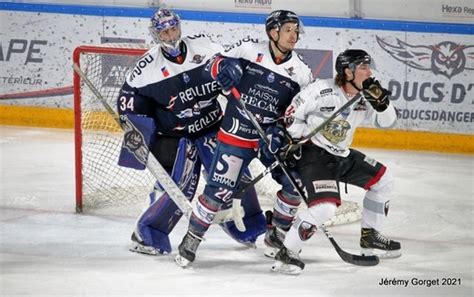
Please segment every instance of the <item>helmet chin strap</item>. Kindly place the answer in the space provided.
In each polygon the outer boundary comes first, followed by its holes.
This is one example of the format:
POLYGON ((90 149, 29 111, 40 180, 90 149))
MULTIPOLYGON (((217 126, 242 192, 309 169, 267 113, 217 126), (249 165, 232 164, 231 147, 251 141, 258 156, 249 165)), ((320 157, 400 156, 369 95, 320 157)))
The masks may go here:
POLYGON ((353 78, 351 80, 347 80, 347 82, 349 82, 354 88, 360 92, 361 91, 363 90, 357 86, 354 82, 355 76, 355 71, 353 71, 351 70, 353 78))
POLYGON ((278 34, 278 39, 276 41, 271 38, 271 41, 280 52, 285 55, 289 54, 291 51, 292 50, 288 50, 286 51, 282 50, 278 44, 278 42, 280 38, 279 31, 278 34))
POLYGON ((354 79, 350 80, 352 81, 348 81, 352 86, 360 92, 361 91, 363 90, 361 89, 354 83, 354 79))

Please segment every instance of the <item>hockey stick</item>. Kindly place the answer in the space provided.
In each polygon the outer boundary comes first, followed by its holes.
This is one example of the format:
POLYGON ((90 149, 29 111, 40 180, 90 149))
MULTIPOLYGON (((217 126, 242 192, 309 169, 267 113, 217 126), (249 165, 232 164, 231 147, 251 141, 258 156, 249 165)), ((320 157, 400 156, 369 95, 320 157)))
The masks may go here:
POLYGON ((325 227, 321 226, 318 228, 322 229, 322 230, 331 243, 342 260, 350 264, 361 266, 374 266, 378 264, 379 262, 379 257, 375 255, 363 256, 365 255, 357 255, 349 253, 343 250, 337 243, 333 237, 330 233, 325 227))
MULTIPOLYGON (((296 150, 309 140, 315 135, 319 132, 330 122, 339 115, 350 106, 360 99, 362 95, 360 93, 347 102, 322 123, 311 131, 307 136, 296 143, 291 145, 287 150, 286 155, 291 152, 296 150)), ((278 162, 274 162, 267 168, 251 181, 239 190, 237 192, 235 195, 237 197, 242 197, 245 193, 247 191, 275 168, 278 166, 278 162)))
MULTIPOLYGON (((148 160, 146 165, 151 174, 158 180, 160 184, 168 194, 171 199, 189 220, 192 213, 192 206, 190 202, 162 166, 157 160, 154 155, 149 153, 148 156, 148 160)), ((109 113, 122 129, 124 129, 117 114, 104 98, 98 90, 81 69, 78 64, 74 63, 73 66, 74 71, 79 75, 96 97, 102 104, 107 111, 109 113)), ((213 223, 222 223, 234 220, 234 214, 240 215, 243 214, 243 209, 238 208, 237 210, 228 209, 217 212, 213 223)), ((128 126, 132 127, 134 126, 129 124, 128 126)))
MULTIPOLYGON (((379 263, 378 257, 373 255, 369 256, 366 256, 351 254, 341 249, 330 233, 324 226, 319 226, 331 243, 342 260, 353 265, 366 266, 373 266, 379 263)), ((234 86, 231 90, 233 95, 256 129, 259 135, 265 143, 268 146, 269 140, 253 114, 249 111, 241 100, 240 94, 234 86)), ((307 201, 305 194, 291 174, 290 174, 288 169, 281 161, 278 156, 274 156, 278 165, 289 179, 293 186, 304 201, 307 201)), ((359 99, 360 96, 357 96, 345 104, 343 110, 359 99)), ((314 136, 319 130, 314 133, 314 129, 309 135, 314 136)), ((300 146, 304 143, 301 141, 294 146, 300 146)), ((332 115, 329 119, 334 119, 337 115, 332 115)))

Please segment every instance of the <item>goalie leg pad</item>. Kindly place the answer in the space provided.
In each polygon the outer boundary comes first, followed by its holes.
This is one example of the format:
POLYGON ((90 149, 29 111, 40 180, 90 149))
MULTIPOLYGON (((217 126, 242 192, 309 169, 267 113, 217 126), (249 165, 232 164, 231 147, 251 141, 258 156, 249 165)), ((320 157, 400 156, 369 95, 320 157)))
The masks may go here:
MULTIPOLYGON (((259 236, 265 233, 266 229, 266 221, 259 203, 256 190, 253 186, 252 188, 247 190, 241 200, 241 204, 244 210, 245 214, 243 221, 246 231, 243 232, 239 231, 236 225, 233 221, 220 225, 227 234, 236 241, 249 247, 255 247, 255 242, 259 236)), ((244 172, 244 176, 251 176, 247 168, 244 172)))
POLYGON ((246 215, 243 219, 244 224, 246 227, 246 231, 243 232, 239 231, 233 222, 228 222, 224 224, 221 224, 221 226, 226 233, 232 238, 238 242, 245 245, 249 247, 255 247, 255 243, 257 239, 260 235, 264 234, 266 230, 265 221, 265 217, 261 211, 251 216, 246 215))
MULTIPOLYGON (((144 245, 148 245, 167 252, 171 252, 168 235, 173 229, 182 216, 182 212, 170 198, 167 193, 160 191, 154 191, 150 196, 150 203, 144 210, 137 221, 136 230, 138 237, 142 239, 144 245), (158 193, 159 197, 155 197, 158 193)), ((197 156, 195 148, 189 140, 185 139, 181 139, 179 145, 173 170, 171 177, 181 188, 190 201, 194 196, 200 172, 200 162, 197 156)), ((158 181, 154 188, 160 189, 158 181)))

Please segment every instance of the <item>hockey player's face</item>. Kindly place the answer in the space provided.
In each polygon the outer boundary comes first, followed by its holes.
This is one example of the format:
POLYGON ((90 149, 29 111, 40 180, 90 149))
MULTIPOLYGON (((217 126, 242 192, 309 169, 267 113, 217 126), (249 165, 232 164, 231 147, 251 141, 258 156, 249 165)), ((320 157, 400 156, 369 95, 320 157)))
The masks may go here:
POLYGON ((281 27, 279 33, 279 38, 278 42, 280 46, 281 47, 286 50, 293 50, 298 40, 299 31, 298 24, 296 23, 284 23, 281 27))
POLYGON ((161 31, 160 34, 160 40, 166 43, 173 43, 177 42, 180 38, 181 34, 181 31, 179 26, 175 26, 161 31))
POLYGON ((358 87, 362 88, 362 82, 372 76, 372 73, 371 68, 369 64, 360 64, 359 66, 358 64, 354 73, 354 82, 358 87))

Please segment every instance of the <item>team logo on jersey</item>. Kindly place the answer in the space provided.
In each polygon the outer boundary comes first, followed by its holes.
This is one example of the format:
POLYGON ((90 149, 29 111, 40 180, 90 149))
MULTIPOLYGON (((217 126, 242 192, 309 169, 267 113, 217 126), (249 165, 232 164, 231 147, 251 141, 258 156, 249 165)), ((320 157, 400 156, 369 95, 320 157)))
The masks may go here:
POLYGON ((275 75, 272 71, 271 73, 269 73, 267 77, 267 81, 270 83, 273 83, 275 80, 275 75))
POLYGON ((202 63, 205 57, 205 54, 204 56, 197 54, 195 54, 192 59, 191 62, 191 63, 195 63, 198 64, 202 63))
POLYGON ((286 68, 283 69, 288 73, 288 75, 293 76, 295 74, 293 65, 292 67, 286 68))
POLYGON ((169 75, 169 73, 166 67, 167 66, 165 66, 161 68, 161 71, 164 77, 168 77, 169 75))
POLYGON ((322 135, 332 143, 336 144, 341 142, 345 140, 347 135, 348 131, 351 127, 350 123, 344 120, 337 120, 335 121, 331 121, 330 123, 326 124, 322 132, 322 135))
POLYGON ((261 62, 263 58, 263 54, 262 53, 258 53, 257 56, 256 62, 260 63, 261 62))
POLYGON ((183 74, 183 79, 185 83, 189 83, 190 79, 191 80, 188 74, 184 73, 183 74))

